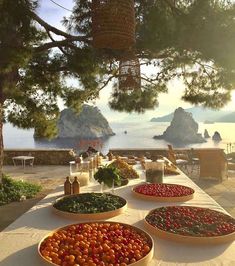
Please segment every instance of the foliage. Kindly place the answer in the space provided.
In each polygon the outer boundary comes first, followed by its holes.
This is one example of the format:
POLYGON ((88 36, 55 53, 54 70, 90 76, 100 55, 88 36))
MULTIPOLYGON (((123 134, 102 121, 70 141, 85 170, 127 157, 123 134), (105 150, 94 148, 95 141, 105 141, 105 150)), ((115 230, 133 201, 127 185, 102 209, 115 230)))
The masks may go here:
POLYGON ((109 187, 112 187, 113 184, 121 185, 121 177, 120 177, 118 169, 110 165, 105 165, 107 166, 102 166, 97 169, 99 170, 95 173, 94 177, 96 181, 97 180, 101 185, 102 182, 109 187))
MULTIPOLYGON (((142 112, 147 109, 156 107, 158 104, 157 98, 159 93, 163 92, 167 92, 167 86, 169 81, 175 79, 180 79, 184 82, 185 88, 183 99, 194 104, 198 104, 213 108, 222 108, 230 99, 230 95, 235 83, 235 23, 234 19, 235 13, 235 6, 234 2, 227 0, 199 0, 183 1, 159 0, 155 1, 135 0, 136 10, 136 19, 137 23, 136 32, 136 54, 140 58, 142 66, 148 65, 152 76, 148 76, 142 75, 142 89, 138 92, 126 92, 118 91, 115 87, 110 100, 110 107, 116 110, 129 112, 133 111, 138 112, 142 112), (151 91, 154 87, 155 92, 151 91)), ((90 7, 91 1, 81 1, 76 1, 73 14, 64 21, 70 31, 79 34, 91 35, 91 16, 90 7)), ((107 74, 111 73, 115 79, 118 77, 117 68, 115 62, 121 55, 109 50, 98 50, 97 54, 105 63, 104 58, 109 58, 110 63, 110 69, 107 74)))
MULTIPOLYGON (((62 21, 67 28, 67 33, 49 25, 36 14, 39 0, 0 0, 0 102, 5 110, 4 119, 22 128, 35 128, 35 136, 51 138, 57 135, 56 125, 59 114, 57 101, 60 97, 67 106, 79 112, 83 103, 98 98, 100 91, 111 81, 118 82, 118 61, 123 55, 123 51, 115 51, 107 49, 96 49, 92 48, 91 27, 91 0, 75 0, 72 14, 62 21), (65 81, 69 78, 74 78, 77 82, 77 86, 68 86, 65 81)), ((160 93, 167 93, 169 81, 176 79, 183 80, 185 87, 183 100, 213 108, 222 108, 230 99, 230 95, 235 83, 235 3, 228 0, 175 0, 157 0, 153 1, 141 0, 135 0, 136 14, 136 46, 134 50, 141 63, 141 69, 148 69, 152 74, 146 76, 142 70, 142 86, 140 91, 121 92, 114 86, 110 101, 110 107, 118 111, 135 112, 143 112, 148 109, 158 106, 158 97, 160 93)))
POLYGON ((41 186, 35 184, 31 184, 27 182, 17 181, 10 178, 6 176, 3 176, 2 181, 0 185, 0 205, 3 205, 12 202, 16 201, 20 201, 21 197, 24 196, 28 199, 33 197, 41 190, 41 186))

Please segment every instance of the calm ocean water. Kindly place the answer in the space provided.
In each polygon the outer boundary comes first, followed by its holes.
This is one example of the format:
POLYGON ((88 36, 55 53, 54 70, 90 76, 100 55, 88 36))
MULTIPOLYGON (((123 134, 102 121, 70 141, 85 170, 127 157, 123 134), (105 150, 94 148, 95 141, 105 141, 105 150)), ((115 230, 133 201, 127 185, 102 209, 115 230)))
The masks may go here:
MULTIPOLYGON (((163 140, 157 140, 153 139, 153 136, 162 134, 169 124, 168 122, 138 122, 133 123, 109 123, 116 135, 109 138, 103 142, 102 152, 106 153, 111 148, 166 148, 168 143, 163 140), (127 134, 123 133, 127 130, 127 134)), ((33 137, 33 130, 24 130, 14 127, 10 124, 5 124, 3 133, 4 139, 4 144, 5 148, 71 148, 78 149, 79 145, 78 146, 79 141, 75 139, 74 140, 54 141, 35 141, 33 137)), ((206 143, 181 146, 179 147, 220 147, 227 150, 227 143, 235 143, 235 123, 221 123, 207 124, 199 123, 199 133, 203 133, 206 128, 210 135, 213 135, 215 131, 219 131, 223 140, 218 143, 214 143, 210 138, 206 143)), ((233 149, 235 150, 235 145, 233 149)))

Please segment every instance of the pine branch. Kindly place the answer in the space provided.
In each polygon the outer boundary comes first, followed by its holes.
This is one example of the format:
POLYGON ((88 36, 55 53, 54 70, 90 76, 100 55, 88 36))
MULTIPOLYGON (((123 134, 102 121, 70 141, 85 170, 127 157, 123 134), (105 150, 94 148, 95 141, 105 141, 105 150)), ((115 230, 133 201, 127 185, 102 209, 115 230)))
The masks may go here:
MULTIPOLYGON (((52 42, 53 42, 57 41, 54 39, 49 31, 47 31, 47 33, 52 42)), ((66 53, 66 51, 62 48, 64 47, 60 46, 58 47, 63 54, 68 55, 68 53, 66 53)))
MULTIPOLYGON (((102 85, 98 90, 99 91, 100 91, 107 86, 110 81, 117 76, 116 75, 116 74, 114 74, 110 76, 102 85)), ((115 72, 117 73, 117 71, 115 72)))
POLYGON ((54 41, 42 44, 41 46, 36 47, 34 51, 37 52, 42 52, 51 48, 53 48, 58 47, 58 48, 66 46, 69 47, 73 47, 74 49, 74 45, 71 42, 71 40, 65 39, 64 40, 58 41, 54 41))
POLYGON ((31 11, 28 11, 30 16, 36 21, 44 28, 48 31, 53 32, 54 34, 62 36, 70 40, 76 41, 80 41, 87 42, 89 41, 88 36, 75 36, 67 33, 52 26, 43 20, 35 13, 31 11))

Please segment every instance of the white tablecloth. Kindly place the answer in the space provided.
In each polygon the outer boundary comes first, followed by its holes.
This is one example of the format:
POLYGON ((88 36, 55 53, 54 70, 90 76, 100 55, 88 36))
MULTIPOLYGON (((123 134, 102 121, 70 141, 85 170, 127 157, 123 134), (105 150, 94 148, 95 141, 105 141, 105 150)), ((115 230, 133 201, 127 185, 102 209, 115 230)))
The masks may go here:
MULTIPOLYGON (((58 196, 62 195, 62 186, 55 192, 50 194, 9 226, 4 231, 0 233, 0 266, 39 266, 44 264, 37 253, 37 245, 43 236, 56 228, 70 224, 75 223, 75 221, 68 220, 54 215, 51 210, 51 204, 58 196)), ((154 253, 154 257, 149 266, 162 265, 218 265, 235 266, 235 242, 212 246, 198 246, 176 243, 160 239, 153 235, 155 248, 154 253)), ((112 221, 123 222, 145 229, 143 220, 148 211, 154 208, 161 206, 174 205, 167 203, 160 203, 148 201, 144 201, 136 198, 131 194, 131 188, 136 184, 144 180, 139 179, 130 181, 129 185, 125 187, 116 189, 115 193, 127 199, 128 203, 128 209, 124 214, 110 219, 112 221)), ((193 199, 184 203, 176 203, 176 205, 185 205, 206 207, 226 213, 224 209, 220 206, 209 196, 189 179, 187 176, 182 173, 180 175, 172 176, 168 176, 164 178, 164 183, 175 183, 189 186, 195 189, 195 195, 193 199)), ((94 184, 87 187, 83 187, 81 192, 95 191, 100 192, 100 186, 94 184)))

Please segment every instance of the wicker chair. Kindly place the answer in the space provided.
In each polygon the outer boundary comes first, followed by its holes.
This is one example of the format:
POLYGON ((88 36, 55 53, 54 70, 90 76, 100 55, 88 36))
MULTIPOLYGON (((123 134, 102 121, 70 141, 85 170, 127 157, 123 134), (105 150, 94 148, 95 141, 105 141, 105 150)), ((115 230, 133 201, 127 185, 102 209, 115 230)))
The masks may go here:
POLYGON ((189 162, 188 164, 189 168, 188 166, 189 173, 193 174, 195 171, 198 176, 200 172, 200 161, 196 154, 195 153, 194 149, 192 148, 191 148, 188 153, 189 162))
POLYGON ((168 144, 168 159, 175 165, 183 171, 189 172, 188 171, 188 167, 189 161, 187 153, 183 153, 183 152, 178 153, 174 151, 172 145, 168 144))

